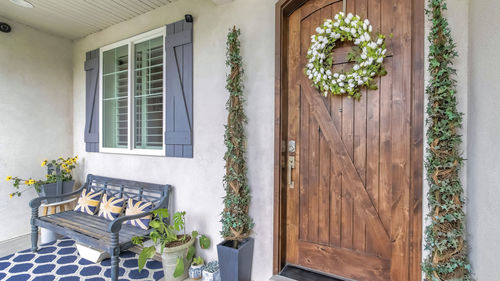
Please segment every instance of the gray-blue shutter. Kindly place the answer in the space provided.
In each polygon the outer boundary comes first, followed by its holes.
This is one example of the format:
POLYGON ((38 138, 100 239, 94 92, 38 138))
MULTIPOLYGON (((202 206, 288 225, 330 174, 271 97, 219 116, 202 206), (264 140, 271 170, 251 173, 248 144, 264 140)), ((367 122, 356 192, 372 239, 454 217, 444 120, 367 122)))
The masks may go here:
POLYGON ((86 115, 84 140, 86 145, 86 152, 99 152, 99 89, 98 85, 99 77, 99 50, 97 49, 86 53, 85 69, 86 73, 86 115))
POLYGON ((178 22, 167 25, 165 41, 166 69, 165 73, 166 77, 166 94, 165 111, 166 115, 165 126, 165 134, 166 156, 192 158, 193 156, 193 24, 183 20, 178 22))

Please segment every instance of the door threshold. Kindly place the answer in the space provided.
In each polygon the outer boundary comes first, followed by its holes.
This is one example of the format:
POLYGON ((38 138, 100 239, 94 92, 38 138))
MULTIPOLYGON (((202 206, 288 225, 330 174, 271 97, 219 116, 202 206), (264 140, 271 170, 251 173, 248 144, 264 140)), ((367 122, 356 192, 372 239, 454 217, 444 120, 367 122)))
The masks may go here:
POLYGON ((332 276, 302 267, 287 264, 282 270, 279 275, 293 280, 302 281, 349 281, 346 279, 340 279, 337 277, 332 276))

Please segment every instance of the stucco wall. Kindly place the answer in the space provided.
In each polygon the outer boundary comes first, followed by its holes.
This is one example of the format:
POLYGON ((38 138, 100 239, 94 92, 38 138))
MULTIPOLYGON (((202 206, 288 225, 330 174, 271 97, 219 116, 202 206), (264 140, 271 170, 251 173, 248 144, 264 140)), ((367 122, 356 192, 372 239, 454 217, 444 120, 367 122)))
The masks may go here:
POLYGON ((68 40, 58 38, 26 26, 0 17, 0 21, 10 23, 13 29, 11 33, 0 33, 0 178, 0 220, 3 224, 0 228, 0 240, 6 240, 29 232, 30 210, 28 204, 29 200, 35 196, 35 192, 31 191, 27 192, 20 198, 9 199, 8 194, 13 191, 12 185, 4 180, 6 176, 32 177, 36 179, 44 179, 45 171, 39 165, 44 160, 72 154, 72 43, 68 40))
MULTIPOLYGON (((253 279, 260 281, 270 277, 272 273, 273 174, 274 78, 274 1, 264 0, 237 0, 225 5, 217 6, 208 0, 185 0, 174 3, 114 26, 75 42, 74 47, 74 78, 73 95, 74 101, 73 114, 74 136, 73 142, 75 153, 81 156, 83 163, 79 175, 81 182, 87 173, 159 183, 169 183, 175 185, 174 200, 174 209, 187 211, 187 230, 196 229, 209 235, 215 244, 221 240, 219 233, 221 226, 219 222, 222 207, 224 165, 223 156, 225 149, 223 142, 224 126, 227 116, 225 105, 228 95, 225 89, 225 44, 227 31, 233 24, 241 28, 242 50, 246 72, 245 91, 248 97, 248 156, 249 177, 253 199, 250 212, 256 223, 254 234, 256 240, 254 256, 253 279), (85 52, 179 20, 187 13, 194 15, 194 159, 188 159, 92 153, 85 153, 83 139, 85 115, 85 83, 84 64, 85 52)), ((205 257, 216 258, 216 251, 213 245, 210 250, 202 253, 205 257)))
POLYGON ((500 273, 500 268, 498 264, 498 255, 500 251, 500 217, 500 147, 498 143, 500 139, 500 116, 498 112, 500 105, 500 56, 499 52, 500 38, 496 30, 500 24, 500 2, 496 0, 488 0, 478 1, 470 0, 470 40, 469 75, 470 81, 468 111, 468 151, 468 187, 468 230, 470 234, 471 258, 474 271, 478 280, 498 280, 500 273))

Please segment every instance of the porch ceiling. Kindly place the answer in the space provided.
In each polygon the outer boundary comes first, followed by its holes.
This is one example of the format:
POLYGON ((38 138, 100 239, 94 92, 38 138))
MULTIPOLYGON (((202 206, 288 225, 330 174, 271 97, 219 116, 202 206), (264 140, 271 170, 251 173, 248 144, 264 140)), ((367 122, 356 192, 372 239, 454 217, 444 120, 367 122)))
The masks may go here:
MULTIPOLYGON (((76 39, 81 38, 118 23, 132 18, 173 2, 178 0, 63 0, 26 0, 33 5, 33 8, 24 8, 16 5, 7 0, 0 0, 0 16, 38 29, 58 36, 70 39, 76 39)), ((15 31, 15 25, 12 30, 15 31)))

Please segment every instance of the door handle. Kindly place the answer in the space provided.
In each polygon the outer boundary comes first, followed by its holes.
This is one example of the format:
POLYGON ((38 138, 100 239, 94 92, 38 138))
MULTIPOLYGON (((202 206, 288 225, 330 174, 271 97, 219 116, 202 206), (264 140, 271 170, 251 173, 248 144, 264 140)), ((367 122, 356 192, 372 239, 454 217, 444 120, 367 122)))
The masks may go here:
POLYGON ((292 169, 296 168, 295 167, 295 156, 288 156, 287 173, 287 180, 289 188, 294 188, 294 182, 292 179, 292 169))

